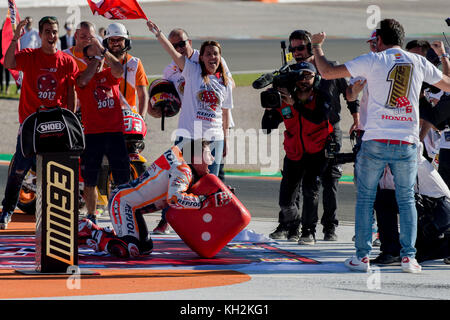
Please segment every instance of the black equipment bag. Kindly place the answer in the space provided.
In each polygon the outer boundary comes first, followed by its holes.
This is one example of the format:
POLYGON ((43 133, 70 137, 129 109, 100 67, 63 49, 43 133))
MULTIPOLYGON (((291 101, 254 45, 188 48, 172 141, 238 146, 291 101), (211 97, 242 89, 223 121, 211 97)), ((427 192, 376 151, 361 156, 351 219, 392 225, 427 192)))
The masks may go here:
POLYGON ((450 203, 446 197, 436 198, 429 197, 424 195, 416 195, 416 207, 418 215, 418 230, 424 234, 425 236, 430 238, 439 237, 443 233, 450 230, 450 203))
POLYGON ((65 108, 57 107, 47 107, 41 106, 38 111, 32 114, 25 119, 22 125, 20 134, 22 153, 25 157, 31 157, 38 153, 57 152, 77 152, 81 153, 85 147, 85 139, 81 122, 73 112, 65 108))

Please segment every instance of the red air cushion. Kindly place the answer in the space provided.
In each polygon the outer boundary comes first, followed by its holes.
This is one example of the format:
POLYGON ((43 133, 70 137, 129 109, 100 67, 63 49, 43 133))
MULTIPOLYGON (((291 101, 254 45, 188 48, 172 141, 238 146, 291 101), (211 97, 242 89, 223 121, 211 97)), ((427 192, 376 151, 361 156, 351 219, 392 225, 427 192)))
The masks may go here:
MULTIPOLYGON (((251 217, 249 212, 237 198, 233 193, 232 199, 229 203, 221 207, 209 206, 200 210, 196 209, 178 209, 170 208, 166 213, 166 218, 168 222, 174 230, 189 247, 200 256, 204 258, 210 258, 214 256, 238 234, 243 229, 249 224, 251 217)), ((212 174, 208 174, 203 177, 190 188, 189 192, 198 195, 209 195, 219 191, 224 191, 231 192, 218 177, 212 174)))

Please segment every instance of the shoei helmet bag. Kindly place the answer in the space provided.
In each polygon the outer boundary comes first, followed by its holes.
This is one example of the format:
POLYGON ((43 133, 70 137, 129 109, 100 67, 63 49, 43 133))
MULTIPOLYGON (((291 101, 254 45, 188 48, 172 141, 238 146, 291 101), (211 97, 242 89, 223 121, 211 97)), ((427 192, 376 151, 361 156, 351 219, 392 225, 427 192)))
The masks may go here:
POLYGON ((22 154, 26 157, 30 157, 38 153, 63 152, 82 152, 85 147, 85 141, 82 124, 76 115, 68 109, 59 107, 45 107, 41 106, 38 111, 32 114, 25 119, 21 127, 20 136, 22 154))
POLYGON ((158 118, 162 118, 162 130, 164 130, 164 118, 168 117, 172 117, 176 115, 179 111, 181 107, 181 101, 179 96, 174 85, 170 81, 163 79, 155 79, 151 84, 149 88, 149 98, 148 113, 153 117, 158 118))

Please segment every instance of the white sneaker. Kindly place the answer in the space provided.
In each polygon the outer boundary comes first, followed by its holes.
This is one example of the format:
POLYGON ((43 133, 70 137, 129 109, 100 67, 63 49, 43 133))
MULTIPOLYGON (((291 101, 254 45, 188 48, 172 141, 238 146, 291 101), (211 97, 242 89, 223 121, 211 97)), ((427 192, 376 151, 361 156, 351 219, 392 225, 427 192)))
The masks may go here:
POLYGON ((422 269, 422 267, 420 266, 415 258, 403 257, 401 263, 402 270, 405 272, 414 273, 420 273, 422 269))
POLYGON ((366 272, 370 270, 369 258, 366 256, 360 259, 355 256, 344 261, 345 266, 354 271, 361 271, 366 272))

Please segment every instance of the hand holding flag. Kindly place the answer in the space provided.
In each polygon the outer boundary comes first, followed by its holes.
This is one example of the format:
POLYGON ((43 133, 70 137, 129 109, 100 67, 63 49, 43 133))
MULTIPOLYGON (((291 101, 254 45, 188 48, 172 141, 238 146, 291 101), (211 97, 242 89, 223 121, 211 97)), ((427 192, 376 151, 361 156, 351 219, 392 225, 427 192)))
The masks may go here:
MULTIPOLYGON (((28 20, 22 20, 16 28, 16 23, 21 20, 14 0, 8 0, 8 10, 6 19, 3 26, 2 33, 2 56, 0 60, 0 64, 4 64, 5 55, 12 42, 13 38, 18 41, 14 41, 15 52, 18 52, 20 49, 20 44, 18 40, 20 38, 23 28, 28 20), (24 25, 20 28, 18 27, 24 25)), ((10 72, 14 78, 17 84, 19 85, 21 81, 19 72, 11 69, 10 72)))

